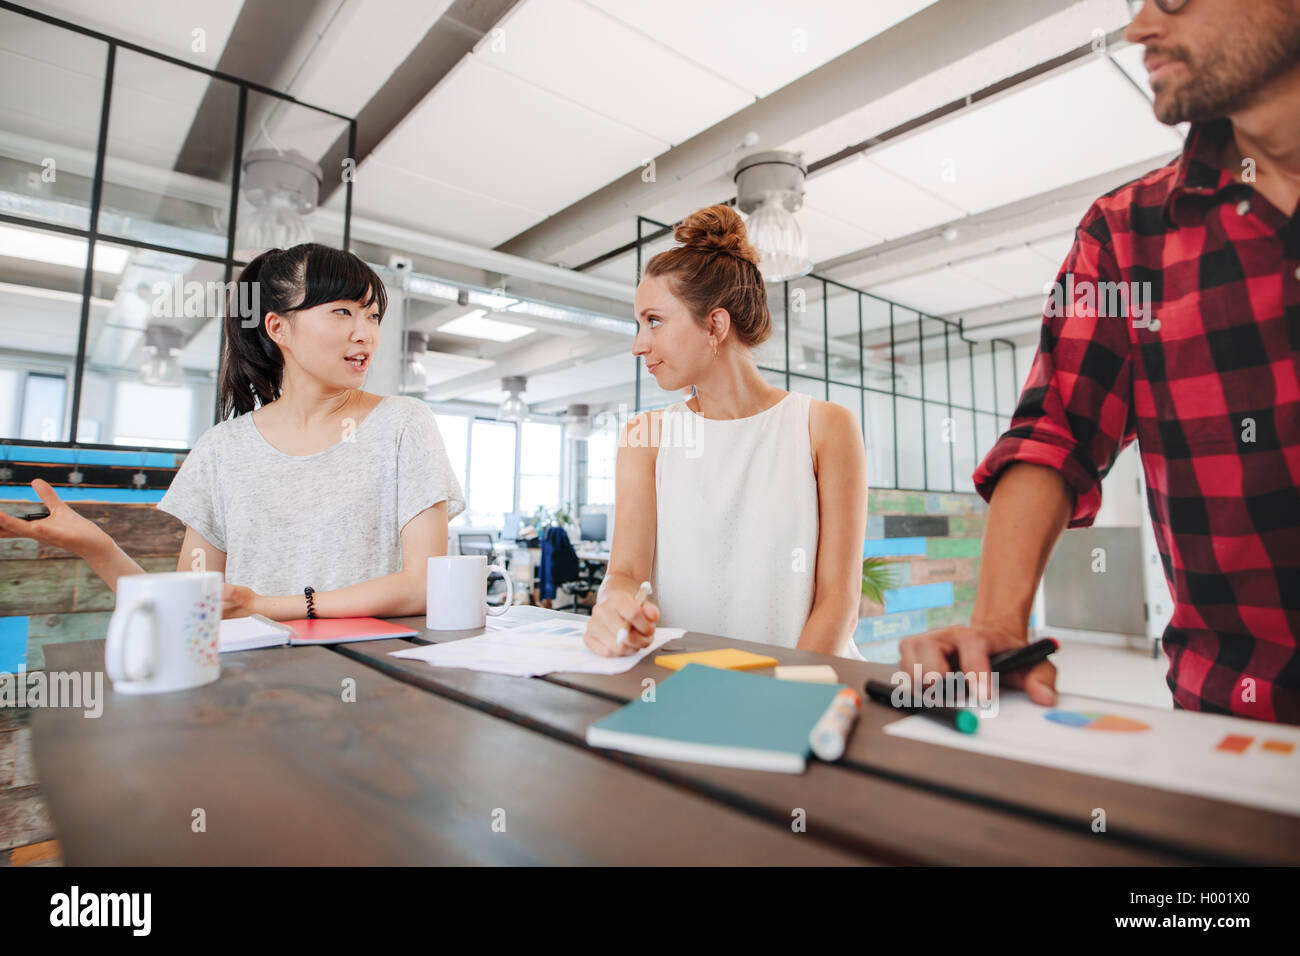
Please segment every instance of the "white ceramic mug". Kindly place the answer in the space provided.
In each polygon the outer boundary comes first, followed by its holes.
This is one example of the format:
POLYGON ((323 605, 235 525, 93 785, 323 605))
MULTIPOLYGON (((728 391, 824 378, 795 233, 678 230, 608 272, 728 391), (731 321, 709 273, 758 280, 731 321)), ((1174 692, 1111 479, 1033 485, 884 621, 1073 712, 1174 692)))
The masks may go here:
POLYGON ((222 608, 222 574, 218 572, 169 572, 121 576, 118 580, 115 609, 110 619, 106 644, 106 669, 117 693, 138 694, 165 692, 197 687, 216 680, 220 673, 218 642, 222 608))
POLYGON ((458 556, 432 557, 428 559, 426 625, 429 630, 460 630, 485 627, 487 613, 496 616, 505 612, 513 603, 513 582, 504 568, 496 564, 488 565, 486 555, 463 555, 458 556), (487 604, 487 578, 493 570, 504 576, 507 587, 506 602, 498 608, 487 604))

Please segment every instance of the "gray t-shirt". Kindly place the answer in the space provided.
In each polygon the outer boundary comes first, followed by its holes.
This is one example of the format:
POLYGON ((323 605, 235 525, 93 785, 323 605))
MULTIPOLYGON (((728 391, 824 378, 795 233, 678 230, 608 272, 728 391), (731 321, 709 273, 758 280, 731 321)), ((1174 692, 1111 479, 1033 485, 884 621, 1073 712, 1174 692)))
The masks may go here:
POLYGON ((157 508, 172 514, 227 554, 225 581, 246 586, 263 595, 300 594, 306 585, 325 592, 402 570, 400 531, 415 515, 446 499, 449 520, 465 510, 465 499, 450 464, 431 408, 417 398, 388 396, 376 406, 342 442, 311 456, 288 456, 268 444, 248 413, 212 427, 198 439, 157 508))

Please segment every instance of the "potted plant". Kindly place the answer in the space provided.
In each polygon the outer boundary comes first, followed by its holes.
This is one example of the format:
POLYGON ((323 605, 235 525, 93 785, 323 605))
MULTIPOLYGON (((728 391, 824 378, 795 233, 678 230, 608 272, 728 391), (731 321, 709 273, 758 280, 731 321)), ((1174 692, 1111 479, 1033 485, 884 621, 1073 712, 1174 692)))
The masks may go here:
POLYGON ((892 563, 878 557, 863 558, 861 593, 870 600, 883 606, 885 602, 884 591, 893 587, 896 579, 892 563))

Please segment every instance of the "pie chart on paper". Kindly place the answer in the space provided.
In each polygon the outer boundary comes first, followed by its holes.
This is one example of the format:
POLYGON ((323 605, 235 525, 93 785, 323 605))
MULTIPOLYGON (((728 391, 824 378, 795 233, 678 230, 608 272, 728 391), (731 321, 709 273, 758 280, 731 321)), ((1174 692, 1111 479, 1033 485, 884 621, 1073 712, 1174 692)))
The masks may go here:
POLYGON ((1091 711, 1054 710, 1044 715, 1047 720, 1062 725, 1088 730, 1114 732, 1138 732, 1150 730, 1150 725, 1141 721, 1122 716, 1091 711))

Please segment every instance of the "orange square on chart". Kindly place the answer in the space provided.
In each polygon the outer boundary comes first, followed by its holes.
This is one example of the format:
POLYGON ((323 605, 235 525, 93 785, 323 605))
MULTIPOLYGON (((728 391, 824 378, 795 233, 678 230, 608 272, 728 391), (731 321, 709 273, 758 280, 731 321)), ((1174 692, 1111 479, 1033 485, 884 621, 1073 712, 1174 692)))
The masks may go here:
POLYGON ((1272 740, 1264 740, 1261 745, 1262 751, 1288 755, 1294 751, 1295 747, 1294 743, 1288 741, 1272 740))
POLYGON ((1229 734, 1222 739, 1216 747, 1216 750, 1238 753, 1244 752, 1254 740, 1253 736, 1248 736, 1229 734))

